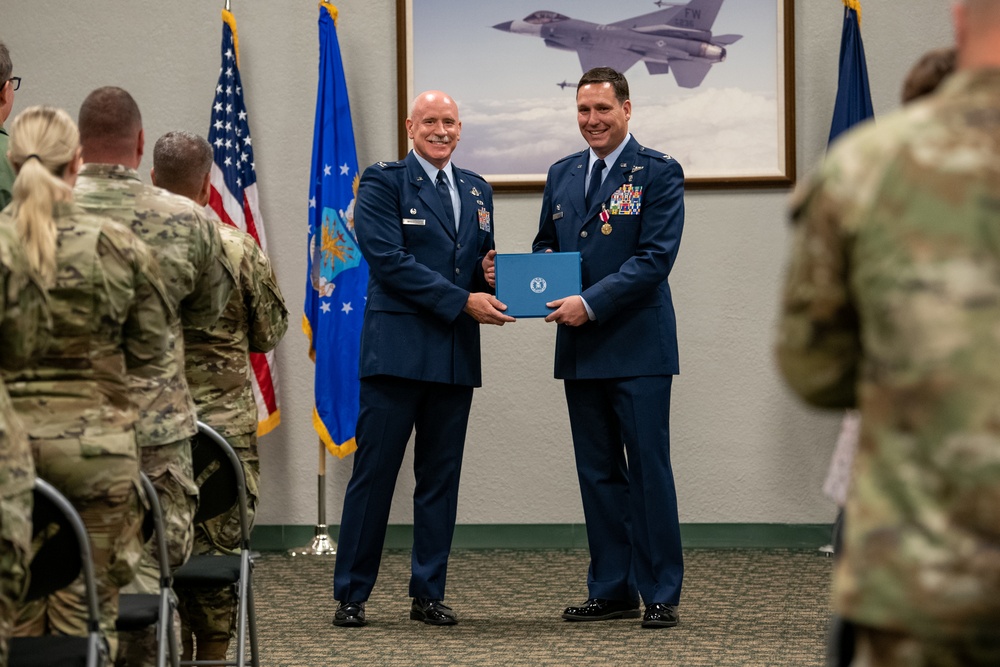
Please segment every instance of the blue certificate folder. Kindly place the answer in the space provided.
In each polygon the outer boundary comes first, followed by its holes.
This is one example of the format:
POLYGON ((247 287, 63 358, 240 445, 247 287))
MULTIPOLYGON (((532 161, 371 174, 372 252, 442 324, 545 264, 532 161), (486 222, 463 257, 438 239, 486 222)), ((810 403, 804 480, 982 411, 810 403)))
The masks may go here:
POLYGON ((553 311, 544 304, 563 297, 581 294, 581 261, 579 252, 552 253, 496 254, 496 297, 509 308, 504 313, 516 317, 544 317, 553 311))

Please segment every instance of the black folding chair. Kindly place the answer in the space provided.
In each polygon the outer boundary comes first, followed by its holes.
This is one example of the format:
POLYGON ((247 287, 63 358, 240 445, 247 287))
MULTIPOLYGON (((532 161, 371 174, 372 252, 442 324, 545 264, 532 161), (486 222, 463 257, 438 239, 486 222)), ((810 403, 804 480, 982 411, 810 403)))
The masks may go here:
POLYGON ((82 519, 69 500, 54 487, 40 478, 36 478, 33 493, 34 506, 32 515, 34 544, 41 543, 30 565, 30 583, 26 596, 27 600, 40 599, 71 584, 83 573, 88 615, 87 637, 54 635, 11 638, 9 667, 103 667, 108 664, 108 647, 101 632, 97 591, 90 540, 82 519))
POLYGON ((252 581, 253 564, 250 549, 250 531, 247 509, 246 485, 241 461, 223 436, 207 425, 199 421, 199 432, 206 437, 193 439, 192 454, 195 479, 199 480, 199 506, 195 516, 195 524, 220 516, 238 503, 241 532, 239 555, 195 555, 173 573, 175 592, 235 587, 237 602, 237 642, 235 660, 181 661, 181 665, 201 666, 222 665, 245 667, 248 633, 250 645, 250 665, 259 667, 259 658, 252 581))
POLYGON ((137 631, 156 626, 157 635, 157 667, 166 667, 168 658, 172 667, 178 666, 179 654, 173 627, 174 612, 177 606, 177 600, 172 589, 172 583, 162 510, 155 487, 145 474, 140 471, 140 480, 151 509, 145 516, 143 528, 144 542, 155 536, 160 574, 159 585, 160 589, 158 594, 124 593, 119 596, 119 611, 115 629, 120 632, 137 631))

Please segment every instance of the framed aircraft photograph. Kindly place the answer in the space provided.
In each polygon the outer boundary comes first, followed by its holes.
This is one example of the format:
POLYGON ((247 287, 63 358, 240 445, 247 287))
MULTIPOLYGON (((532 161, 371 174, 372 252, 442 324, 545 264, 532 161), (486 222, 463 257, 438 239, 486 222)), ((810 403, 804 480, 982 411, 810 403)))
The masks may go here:
POLYGON ((684 169, 688 188, 749 188, 790 187, 795 182, 793 0, 571 0, 397 0, 399 148, 401 158, 411 148, 403 124, 414 96, 423 90, 440 89, 458 102, 462 127, 455 163, 482 174, 498 192, 542 190, 548 166, 560 158, 587 148, 576 121, 576 85, 583 72, 595 66, 610 66, 626 74, 633 106, 629 129, 640 144, 675 157, 684 169))

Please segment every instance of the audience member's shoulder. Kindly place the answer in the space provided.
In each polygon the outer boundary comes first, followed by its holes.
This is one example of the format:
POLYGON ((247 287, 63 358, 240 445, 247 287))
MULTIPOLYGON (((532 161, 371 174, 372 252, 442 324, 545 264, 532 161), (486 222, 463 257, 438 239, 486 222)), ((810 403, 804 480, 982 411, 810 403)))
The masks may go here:
POLYGON ((23 253, 23 246, 17 233, 12 219, 8 214, 0 213, 0 265, 10 268, 15 261, 15 256, 20 257, 23 253))
POLYGON ((848 131, 838 136, 828 149, 823 168, 824 172, 844 171, 856 175, 866 174, 874 177, 899 155, 905 146, 920 142, 926 128, 933 125, 933 104, 923 102, 916 102, 874 119, 868 119, 854 126, 848 131))
POLYGON ((144 241, 138 237, 128 225, 109 217, 81 211, 74 216, 74 223, 78 225, 87 225, 97 228, 100 238, 100 245, 111 250, 116 254, 125 257, 134 257, 138 255, 145 257, 148 253, 148 248, 144 241))
POLYGON ((234 251, 240 256, 248 254, 257 248, 257 242, 249 233, 234 226, 217 219, 212 220, 218 230, 223 243, 227 249, 227 255, 230 250, 234 251))
POLYGON ((202 209, 195 202, 188 198, 150 184, 143 184, 143 204, 153 210, 168 213, 173 216, 182 216, 203 223, 210 222, 202 209))
POLYGON ((212 222, 220 232, 220 236, 225 240, 237 241, 242 244, 246 238, 253 240, 251 236, 246 232, 230 224, 224 222, 216 218, 212 218, 212 222))
POLYGON ((113 240, 116 245, 130 245, 133 241, 143 243, 133 231, 130 226, 111 217, 78 210, 73 217, 74 224, 81 226, 91 226, 97 228, 101 235, 113 240))

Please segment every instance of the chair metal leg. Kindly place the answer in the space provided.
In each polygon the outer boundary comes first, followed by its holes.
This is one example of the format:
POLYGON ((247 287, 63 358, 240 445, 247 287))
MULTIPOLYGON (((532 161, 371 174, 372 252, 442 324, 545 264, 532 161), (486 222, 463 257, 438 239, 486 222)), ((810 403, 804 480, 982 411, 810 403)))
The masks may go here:
POLYGON ((237 667, 245 667, 245 657, 247 634, 247 592, 249 587, 250 565, 250 551, 244 548, 241 552, 241 573, 240 580, 238 584, 239 589, 238 600, 239 600, 238 609, 237 654, 236 652, 237 663, 237 667))
POLYGON ((168 637, 168 648, 171 667, 179 667, 181 656, 180 648, 177 642, 177 635, 175 630, 173 627, 173 621, 171 621, 171 628, 168 637))
POLYGON ((252 579, 252 566, 248 575, 247 600, 251 656, 251 663, 252 667, 260 667, 257 636, 256 620, 252 579))
POLYGON ((157 667, 167 667, 166 662, 166 652, 167 638, 172 624, 167 616, 170 614, 169 602, 167 598, 166 591, 161 591, 159 610, 159 620, 156 625, 157 637, 157 653, 156 660, 157 667))
POLYGON ((171 590, 167 589, 162 591, 160 603, 160 622, 158 626, 158 644, 157 663, 158 667, 178 667, 180 659, 174 625, 174 614, 177 607, 176 601, 171 590))
POLYGON ((108 667, 110 663, 109 658, 109 650, 105 638, 98 632, 91 631, 88 635, 88 651, 86 659, 86 663, 87 667, 108 667))

